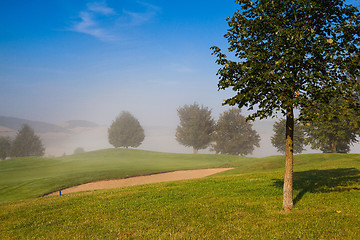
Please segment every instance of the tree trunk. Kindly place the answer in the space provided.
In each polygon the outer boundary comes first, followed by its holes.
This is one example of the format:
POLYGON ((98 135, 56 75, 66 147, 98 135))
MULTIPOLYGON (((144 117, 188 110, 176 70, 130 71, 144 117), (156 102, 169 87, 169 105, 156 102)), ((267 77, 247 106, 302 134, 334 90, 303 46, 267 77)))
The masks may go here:
POLYGON ((196 154, 198 153, 198 149, 194 148, 193 149, 193 153, 196 154))
POLYGON ((336 144, 337 146, 336 141, 332 141, 334 142, 331 142, 331 149, 332 153, 337 153, 337 148, 336 144))
POLYGON ((293 208, 293 146, 294 124, 294 118, 293 107, 289 107, 287 111, 286 120, 286 135, 285 158, 285 172, 284 176, 283 197, 283 206, 284 210, 289 210, 293 208))

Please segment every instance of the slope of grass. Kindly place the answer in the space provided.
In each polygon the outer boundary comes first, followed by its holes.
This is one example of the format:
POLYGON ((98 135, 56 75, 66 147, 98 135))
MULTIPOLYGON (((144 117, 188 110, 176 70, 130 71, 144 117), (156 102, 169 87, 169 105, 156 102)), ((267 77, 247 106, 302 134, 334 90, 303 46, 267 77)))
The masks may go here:
POLYGON ((164 153, 127 149, 109 149, 56 158, 45 158, 31 157, 5 160, 0 162, 0 202, 14 201, 39 196, 72 186, 84 183, 103 179, 122 178, 126 177, 179 170, 207 168, 222 167, 240 164, 243 161, 249 161, 250 159, 242 157, 218 155, 208 155, 178 154, 164 153))
MULTIPOLYGON (((323 169, 346 168, 356 166, 360 166, 360 154, 303 154, 299 155, 294 155, 294 171, 303 171, 315 169, 323 169)), ((282 170, 284 166, 284 156, 271 156, 269 157, 261 158, 253 160, 236 162, 231 165, 237 168, 223 173, 219 173, 219 175, 231 175, 243 173, 264 171, 280 169, 282 170)))
MULTIPOLYGON (((231 175, 242 173, 265 171, 278 169, 282 169, 283 165, 283 156, 274 156, 263 158, 250 158, 226 155, 180 154, 165 153, 128 149, 108 149, 104 150, 96 151, 86 153, 55 158, 39 158, 35 157, 12 159, 0 161, 0 202, 14 201, 39 196, 73 186, 88 182, 105 179, 121 178, 142 175, 179 170, 207 168, 222 167, 235 167, 236 169, 223 173, 231 175)), ((310 154, 295 156, 295 163, 296 169, 323 169, 337 167, 345 167, 355 162, 360 164, 360 155, 330 154, 310 154)))
POLYGON ((241 165, 238 169, 234 169, 232 175, 228 173, 202 179, 138 186, 118 189, 79 193, 0 204, 0 230, 2 239, 23 239, 27 238, 42 239, 358 239, 360 233, 360 155, 315 154, 297 156, 295 161, 294 186, 295 209, 286 214, 281 208, 282 202, 282 169, 277 167, 277 161, 282 162, 282 157, 273 157, 262 159, 252 159, 254 166, 249 163, 233 163, 241 165), (250 171, 257 163, 262 168, 256 171, 250 171))

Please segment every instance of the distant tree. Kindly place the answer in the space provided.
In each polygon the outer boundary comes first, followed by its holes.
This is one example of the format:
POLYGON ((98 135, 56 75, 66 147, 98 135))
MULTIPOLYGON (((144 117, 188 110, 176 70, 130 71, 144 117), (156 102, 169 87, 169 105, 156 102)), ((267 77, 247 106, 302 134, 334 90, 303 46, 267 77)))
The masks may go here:
POLYGON ((12 143, 11 152, 11 156, 15 157, 36 156, 43 156, 45 151, 45 149, 41 140, 39 136, 35 135, 34 131, 29 125, 25 124, 24 124, 20 130, 18 132, 16 137, 12 143))
POLYGON ((326 108, 320 106, 312 109, 312 114, 317 114, 317 119, 306 123, 305 125, 305 129, 307 137, 306 142, 310 145, 312 149, 318 149, 326 153, 349 153, 351 144, 358 142, 357 137, 359 134, 359 130, 360 116, 359 112, 353 110, 347 107, 346 100, 339 96, 331 100, 326 108))
POLYGON ((123 111, 116 119, 112 124, 108 130, 108 137, 109 143, 113 145, 115 148, 122 147, 128 148, 129 147, 133 147, 135 148, 141 145, 145 137, 144 130, 137 119, 127 111, 123 111))
POLYGON ((10 156, 11 144, 11 139, 8 137, 0 136, 0 159, 4 159, 3 160, 10 156))
MULTIPOLYGON (((283 119, 282 120, 275 122, 273 126, 274 135, 271 137, 271 141, 272 145, 276 148, 278 152, 285 153, 285 148, 286 136, 285 132, 286 128, 286 121, 287 120, 283 119)), ((295 119, 294 140, 294 153, 300 153, 306 149, 304 149, 305 143, 305 133, 304 128, 301 124, 297 119, 295 119)))
POLYGON ((84 148, 80 147, 79 147, 74 150, 74 154, 78 154, 83 153, 85 152, 84 148))
MULTIPOLYGON (((358 56, 360 52, 360 14, 356 7, 346 4, 344 0, 309 0, 305 1, 283 0, 235 0, 240 7, 228 21, 229 27, 225 35, 229 44, 230 58, 226 55, 216 46, 212 48, 217 58, 217 63, 221 66, 218 73, 220 79, 218 85, 219 89, 232 89, 235 94, 223 103, 232 106, 245 107, 249 110, 257 109, 248 118, 266 118, 280 112, 286 117, 285 171, 284 176, 283 207, 285 211, 293 208, 293 154, 294 108, 300 110, 309 108, 319 102, 327 102, 333 94, 343 95, 350 103, 353 99, 356 77, 359 73, 360 60, 358 56)), ((354 103, 353 108, 360 107, 354 103)), ((312 119, 317 115, 311 115, 312 119)))
POLYGON ((211 111, 207 107, 201 106, 201 107, 196 103, 190 105, 185 105, 177 110, 180 122, 176 130, 176 140, 181 144, 185 146, 193 148, 194 153, 197 153, 199 149, 204 149, 208 147, 211 142, 211 134, 213 133, 214 129, 215 122, 211 116, 211 111))
POLYGON ((244 156, 252 153, 255 146, 259 148, 260 137, 255 130, 252 129, 252 124, 249 122, 247 122, 245 117, 241 115, 241 109, 234 108, 227 111, 220 115, 219 119, 215 127, 215 131, 213 135, 213 139, 215 143, 212 146, 212 150, 218 153, 244 156))

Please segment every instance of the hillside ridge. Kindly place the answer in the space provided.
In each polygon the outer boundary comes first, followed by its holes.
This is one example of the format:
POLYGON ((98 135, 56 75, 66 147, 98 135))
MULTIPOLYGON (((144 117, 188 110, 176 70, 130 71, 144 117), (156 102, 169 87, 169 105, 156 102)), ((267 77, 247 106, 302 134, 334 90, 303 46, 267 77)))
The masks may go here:
POLYGON ((61 133, 71 133, 71 129, 79 127, 92 128, 98 127, 99 125, 95 123, 89 121, 81 120, 70 120, 61 125, 54 124, 41 121, 35 121, 21 118, 4 116, 0 116, 0 127, 2 127, 8 132, 12 131, 16 132, 21 128, 23 124, 27 124, 34 129, 35 133, 46 133, 50 132, 61 133))

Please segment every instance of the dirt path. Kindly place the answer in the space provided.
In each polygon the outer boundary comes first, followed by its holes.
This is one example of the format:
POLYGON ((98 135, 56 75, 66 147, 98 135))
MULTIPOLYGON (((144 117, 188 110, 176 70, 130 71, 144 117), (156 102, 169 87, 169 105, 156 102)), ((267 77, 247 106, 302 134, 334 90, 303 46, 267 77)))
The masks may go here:
MULTIPOLYGON (((178 171, 142 176, 132 177, 123 179, 109 180, 98 181, 84 184, 61 190, 61 194, 64 194, 76 192, 104 189, 118 188, 123 187, 139 185, 154 183, 172 181, 200 178, 212 175, 214 174, 232 169, 233 168, 214 168, 212 169, 204 169, 192 170, 178 171)), ((53 192, 55 193, 49 194, 49 196, 58 195, 60 192, 53 192)))

